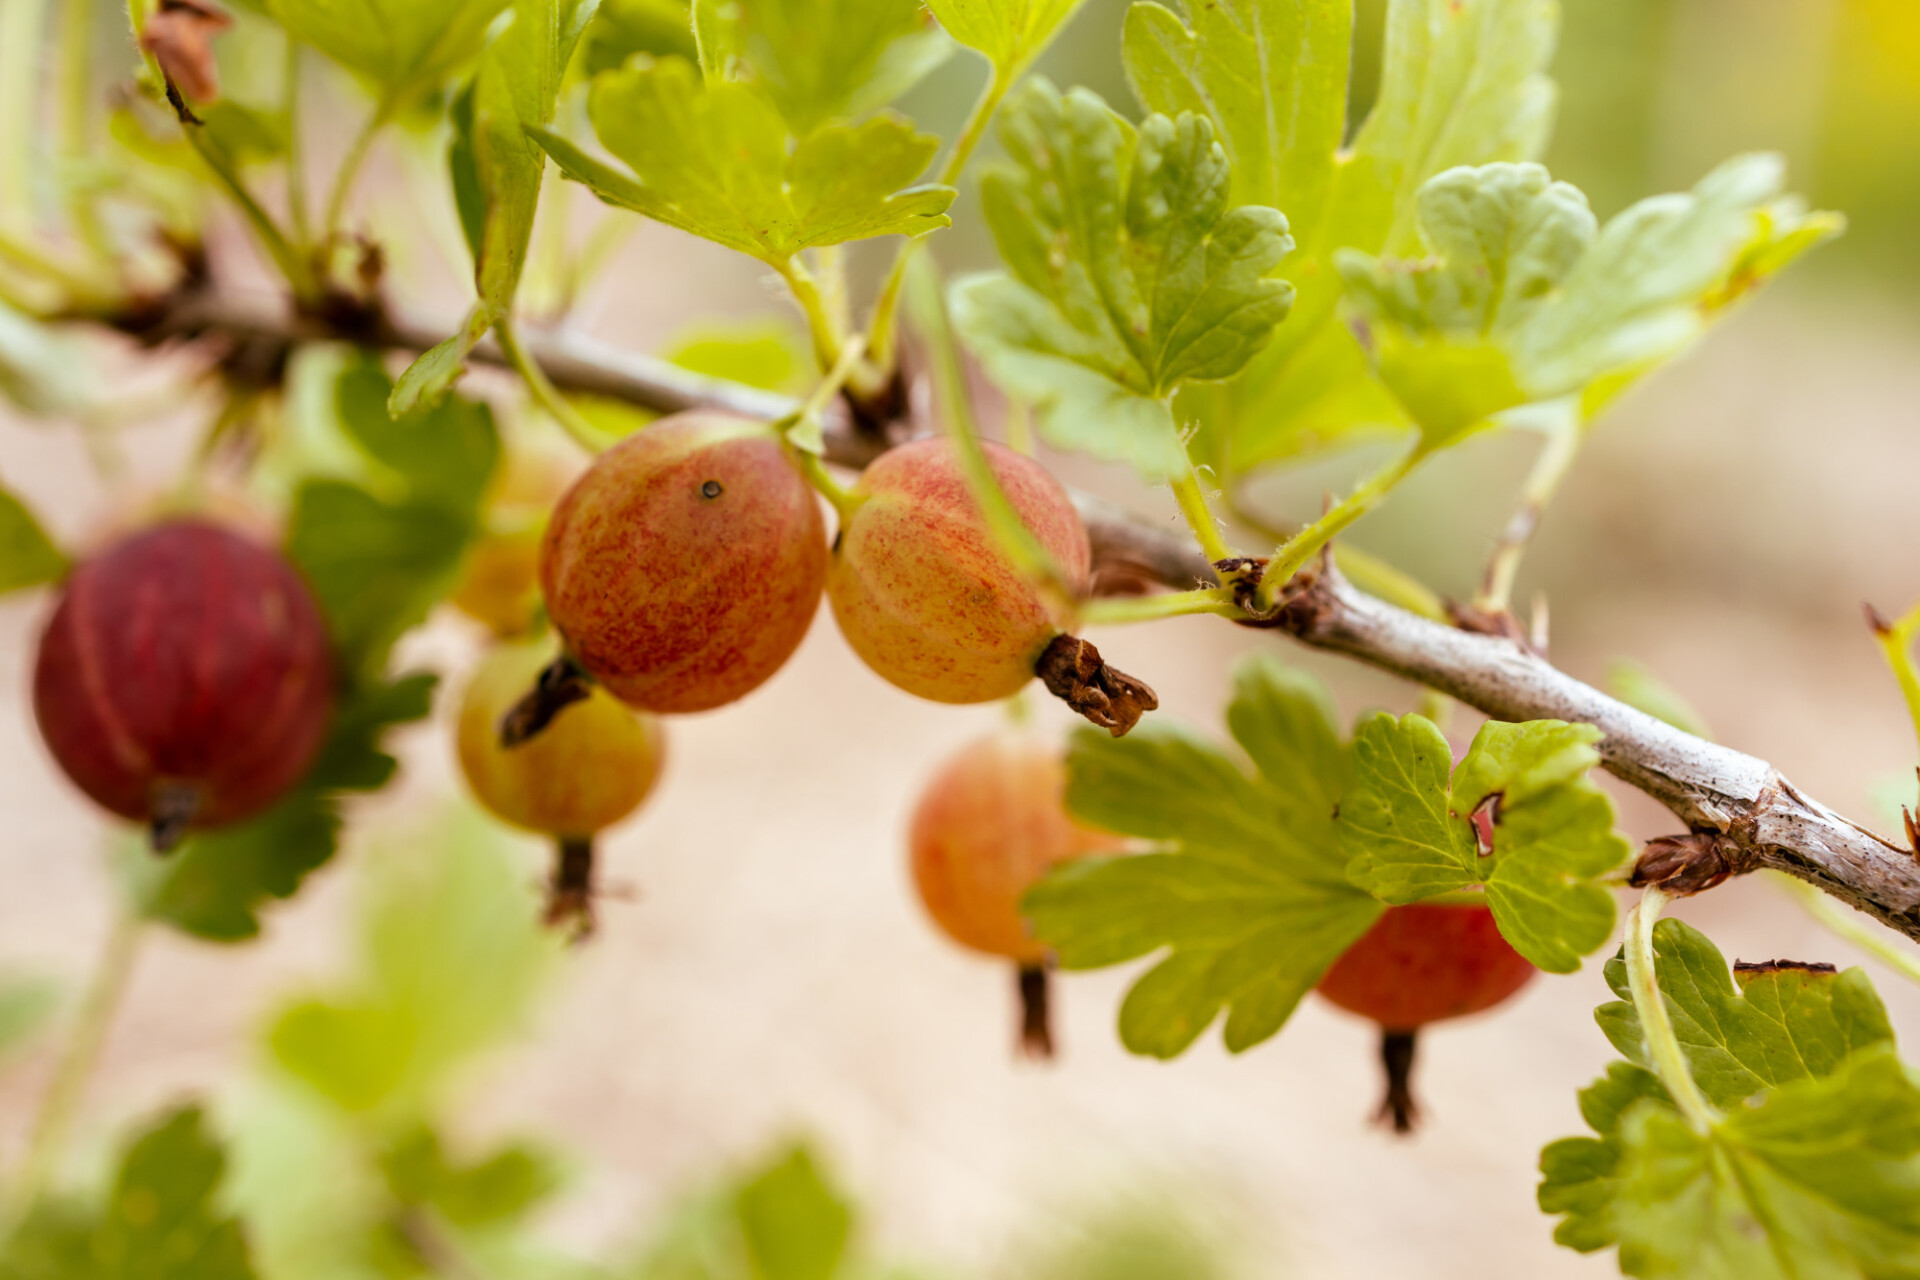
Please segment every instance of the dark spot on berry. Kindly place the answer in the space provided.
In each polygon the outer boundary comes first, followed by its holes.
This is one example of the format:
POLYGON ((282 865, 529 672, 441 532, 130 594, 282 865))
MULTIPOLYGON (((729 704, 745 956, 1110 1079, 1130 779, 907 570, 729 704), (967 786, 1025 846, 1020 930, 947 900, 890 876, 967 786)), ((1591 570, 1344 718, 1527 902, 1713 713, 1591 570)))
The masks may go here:
POLYGON ((723 487, 717 480, 709 480, 703 483, 701 490, 703 497, 710 499, 718 498, 723 493, 723 487))

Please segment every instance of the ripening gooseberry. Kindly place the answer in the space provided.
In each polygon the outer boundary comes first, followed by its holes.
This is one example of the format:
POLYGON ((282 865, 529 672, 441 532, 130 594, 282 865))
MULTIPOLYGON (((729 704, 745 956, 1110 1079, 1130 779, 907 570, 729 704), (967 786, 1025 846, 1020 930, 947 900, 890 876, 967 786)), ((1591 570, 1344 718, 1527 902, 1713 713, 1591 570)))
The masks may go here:
POLYGON ((566 465, 556 454, 537 448, 520 448, 513 452, 490 485, 486 505, 486 528, 470 547, 449 600, 459 611, 482 623, 498 637, 525 636, 535 629, 540 605, 539 566, 548 513, 571 479, 566 465))
POLYGON ((1047 1012, 1047 949, 1031 933, 1020 915, 1020 898, 1059 863, 1118 846, 1119 838, 1078 824, 1065 812, 1065 764, 1055 746, 1011 729, 967 745, 941 767, 924 789, 911 819, 909 842, 912 871, 921 900, 936 924, 953 940, 973 950, 1015 962, 1023 1006, 1021 1047, 1034 1056, 1051 1056, 1052 1044, 1047 1012))
POLYGON ((769 678, 799 645, 817 608, 828 557, 823 520, 814 492, 793 465, 778 434, 769 425, 707 410, 674 415, 636 433, 603 454, 563 497, 552 515, 543 544, 540 575, 549 615, 578 664, 623 702, 655 712, 693 712, 721 706, 745 695, 769 678))
POLYGON ((1489 907, 1478 903, 1421 903, 1388 908, 1369 930, 1338 959, 1317 985, 1320 993, 1336 1005, 1373 1021, 1382 1028, 1382 1057, 1388 1089, 1379 1114, 1398 1133, 1410 1133, 1418 1117, 1410 1086, 1417 1029, 1429 1023, 1480 1012, 1502 1003, 1526 985, 1537 970, 1501 936, 1489 907))
MULTIPOLYGON (((1035 675, 1035 663, 1067 623, 1008 555, 984 521, 950 440, 932 437, 889 450, 864 471, 853 491, 860 503, 840 530, 826 584, 833 611, 844 637, 871 669, 904 690, 941 703, 977 703, 1011 696, 1035 675)), ((1056 561, 1076 595, 1084 593, 1091 566, 1087 533, 1065 490, 1039 463, 990 442, 984 445, 992 470, 1014 510, 1056 561)))
POLYGON ((593 836, 635 812, 658 781, 664 757, 664 736, 655 717, 634 712, 599 687, 560 709, 541 734, 514 747, 501 745, 498 722, 554 656, 549 644, 524 643, 499 645, 485 656, 463 695, 457 726, 457 751, 463 772, 479 803, 507 823, 556 838, 560 852, 550 894, 549 921, 576 920, 589 927, 593 889, 593 836))
POLYGON ((307 772, 327 731, 333 706, 334 678, 328 638, 317 603, 295 570, 278 553, 221 527, 196 519, 174 519, 118 542, 76 568, 41 638, 34 676, 34 709, 42 736, 63 770, 92 799, 113 813, 148 824, 156 849, 169 849, 191 828, 218 828, 258 813, 283 795, 307 772))

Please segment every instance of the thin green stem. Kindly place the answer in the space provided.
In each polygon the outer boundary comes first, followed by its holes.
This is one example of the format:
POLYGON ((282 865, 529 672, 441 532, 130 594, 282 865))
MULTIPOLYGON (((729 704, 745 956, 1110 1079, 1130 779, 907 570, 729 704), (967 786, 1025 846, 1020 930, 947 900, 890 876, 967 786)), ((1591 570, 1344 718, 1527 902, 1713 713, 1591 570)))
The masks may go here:
POLYGON ((1105 598, 1089 601, 1081 606, 1080 615, 1084 625, 1114 625, 1201 614, 1235 617, 1245 616, 1229 589, 1214 587, 1181 592, 1164 593, 1135 597, 1105 598))
POLYGON ((1653 940, 1654 925, 1669 896, 1659 888, 1648 888, 1628 916, 1624 946, 1630 993, 1654 1069, 1686 1120, 1698 1132, 1707 1133, 1720 1118, 1700 1090, 1675 1033, 1673 1023, 1657 984, 1653 940))
MULTIPOLYGON (((909 321, 925 345, 941 419, 950 430, 976 437, 979 433, 977 418, 959 347, 948 319, 937 268, 928 258, 917 258, 908 271, 905 299, 909 321)), ((1011 431, 1013 415, 1010 408, 1008 426, 1011 431)))
POLYGON ((1182 513, 1197 539, 1208 561, 1212 563, 1235 558, 1235 554, 1225 539, 1213 514, 1199 482, 1197 471, 1190 464, 1185 472, 1171 477, 1169 483, 1182 513))
MULTIPOLYGON (((879 294, 868 331, 868 349, 871 364, 881 381, 892 375, 897 353, 897 315, 908 266, 920 250, 924 238, 908 238, 901 244, 879 294)), ((974 105, 950 151, 937 179, 941 185, 955 186, 985 133, 995 112, 1012 85, 1012 79, 996 68, 974 105)))
POLYGON ((1292 577, 1332 539, 1368 512, 1423 461, 1428 453, 1418 442, 1405 453, 1388 463, 1367 478, 1346 497, 1311 524, 1302 529, 1277 549, 1264 574, 1258 602, 1262 609, 1270 608, 1292 577))
POLYGON ((1920 983, 1920 953, 1910 944, 1897 943, 1891 930, 1867 922, 1858 912, 1841 905, 1830 896, 1811 885, 1782 873, 1774 873, 1771 878, 1799 901, 1812 916, 1831 931, 1868 953, 1907 979, 1920 983))
POLYGON ((329 243, 337 237, 353 187, 377 137, 402 104, 397 97, 389 95, 382 98, 351 144, 335 176, 322 227, 324 239, 329 243))
POLYGON ((1521 501, 1496 544, 1475 601, 1476 608, 1489 613, 1501 613, 1509 608, 1514 580, 1541 517, 1578 456, 1585 434, 1577 425, 1568 424, 1550 432, 1521 490, 1521 501))
POLYGON ((792 450, 797 468, 813 488, 833 506, 843 529, 863 503, 865 499, 835 479, 818 455, 808 450, 796 448, 792 450))
POLYGON ((312 239, 305 157, 300 124, 300 93, 302 66, 301 45, 288 35, 285 39, 283 71, 283 109, 286 119, 287 141, 286 165, 287 201, 294 240, 301 249, 311 252, 312 239))
POLYGON ((74 182, 74 177, 90 163, 92 150, 92 117, 94 4, 71 0, 64 5, 61 38, 60 140, 67 184, 68 210, 80 239, 96 254, 104 258, 109 252, 108 242, 94 202, 90 184, 74 182))
POLYGON ((16 1194, 18 1208, 30 1206, 53 1174, 106 1038, 126 991, 141 941, 143 921, 133 912, 122 909, 112 926, 60 1056, 31 1133, 16 1194))
POLYGON ((841 335, 826 301, 816 281, 801 261, 796 257, 775 266, 784 279, 807 320, 817 362, 822 371, 829 370, 839 363, 842 345, 841 335))
MULTIPOLYGON (((1354 584, 1363 590, 1409 612, 1438 621, 1446 621, 1448 616, 1441 596, 1409 573, 1370 553, 1348 544, 1334 547, 1335 564, 1354 584)), ((1285 542, 1290 535, 1268 522, 1245 506, 1234 487, 1228 486, 1224 491, 1227 508, 1234 521, 1274 543, 1285 542)))
POLYGON ((32 191, 33 142, 38 135, 32 123, 40 92, 39 70, 48 0, 8 0, 0 5, 0 222, 0 228, 28 229, 35 225, 32 191))
POLYGON ((208 144, 198 123, 182 122, 182 129, 186 139, 238 205, 263 246, 287 280, 297 297, 310 301, 319 297, 321 290, 320 280, 308 258, 299 251, 218 150, 208 144))
POLYGON ((1024 456, 1032 456, 1036 449, 1035 433, 1033 429, 1031 408, 1026 400, 1011 396, 1006 403, 1004 426, 1007 446, 1024 456))
POLYGON ((502 317, 494 323, 494 332, 508 363, 522 378, 535 402, 552 417, 581 448, 590 454, 602 453, 611 442, 582 415, 555 387, 544 371, 525 349, 519 338, 515 324, 511 319, 502 317))
MULTIPOLYGON (((793 424, 810 423, 817 425, 826 408, 843 390, 858 364, 863 351, 864 339, 856 336, 842 350, 835 364, 813 389, 799 410, 788 421, 793 424)), ((833 477, 815 450, 795 444, 796 462, 804 477, 834 507, 843 527, 864 501, 864 497, 846 488, 833 477)))

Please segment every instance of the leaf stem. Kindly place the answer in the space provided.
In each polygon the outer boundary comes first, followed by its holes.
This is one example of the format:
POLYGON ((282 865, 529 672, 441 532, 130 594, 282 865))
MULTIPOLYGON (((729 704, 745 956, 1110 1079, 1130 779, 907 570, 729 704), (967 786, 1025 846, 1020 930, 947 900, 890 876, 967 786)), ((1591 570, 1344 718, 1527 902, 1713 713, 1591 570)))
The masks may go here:
POLYGON ((583 416, 556 388, 546 373, 527 351, 520 340, 515 322, 508 316, 495 319, 494 332, 508 363, 522 378, 535 402, 558 423, 570 438, 589 454, 598 455, 612 443, 583 416))
POLYGON ((108 242, 88 185, 74 182, 75 173, 91 163, 92 49, 94 6, 90 3, 70 2, 62 8, 60 122, 61 154, 67 172, 63 178, 68 200, 68 210, 81 241, 103 259, 109 255, 108 242))
POLYGON ((1858 912, 1840 905, 1832 898, 1811 885, 1782 873, 1775 873, 1771 878, 1798 900, 1816 920, 1843 939, 1859 947, 1910 981, 1920 982, 1920 954, 1912 946, 1893 943, 1891 931, 1866 925, 1858 912))
POLYGON ((1719 1118, 1698 1087, 1687 1059, 1679 1043, 1669 1013, 1657 984, 1653 940, 1654 924, 1670 896, 1657 887, 1646 890, 1627 918, 1624 948, 1630 993, 1654 1069, 1686 1120, 1698 1132, 1707 1133, 1719 1118))
POLYGON ((398 97, 388 93, 382 97, 353 140, 336 173, 322 226, 324 239, 329 243, 338 235, 352 189, 378 135, 402 104, 398 97))
POLYGON ((122 908, 114 921, 59 1058, 31 1134, 16 1195, 19 1209, 29 1207, 45 1186, 57 1162, 115 1016, 125 994, 139 948, 144 922, 135 912, 122 908))
POLYGON ((1169 483, 1182 513, 1197 539, 1208 561, 1212 563, 1235 558, 1234 553, 1221 531, 1200 485, 1197 472, 1190 463, 1184 473, 1171 477, 1169 483))
POLYGON ((308 258, 298 250, 229 164, 226 157, 208 143, 198 123, 182 122, 182 130, 188 142, 239 206, 257 236, 298 297, 307 301, 317 299, 321 292, 320 280, 308 258))
POLYGON ((1333 538, 1368 512, 1427 457, 1428 451, 1422 442, 1417 441, 1405 453, 1389 462, 1368 477, 1347 496, 1311 524, 1302 529, 1277 549, 1265 572, 1258 600, 1261 609, 1270 608, 1291 578, 1333 538))
MULTIPOLYGON (((897 355, 897 315, 908 265, 919 252, 925 237, 908 238, 901 244, 879 294, 868 331, 869 361, 881 381, 892 374, 897 355)), ((956 139, 938 176, 940 185, 955 186, 1014 80, 996 66, 956 139)))
POLYGON ((776 266, 807 319, 818 365, 824 371, 833 369, 839 362, 842 344, 841 335, 826 300, 813 276, 796 255, 776 266))
POLYGON ((41 89, 38 72, 48 0, 9 0, 0 6, 0 121, 6 125, 0 132, 0 228, 11 226, 24 231, 34 225, 31 172, 36 131, 30 125, 41 89))
POLYGON ((1488 562, 1483 581, 1474 603, 1476 608, 1489 613, 1503 613, 1509 608, 1515 578, 1541 517, 1578 456, 1585 434, 1577 423, 1563 423, 1550 432, 1522 488, 1520 502, 1498 540, 1488 562))
POLYGON ((1181 592, 1160 593, 1146 596, 1094 599, 1083 604, 1080 611, 1082 623, 1089 626, 1123 624, 1198 614, 1211 614, 1228 617, 1244 617, 1244 613, 1228 588, 1213 587, 1181 592))
POLYGON ((291 35, 286 35, 283 70, 283 110, 286 118, 287 138, 287 182, 286 197, 295 242, 304 250, 311 251, 312 231, 308 207, 309 201, 299 110, 302 67, 301 46, 291 35))

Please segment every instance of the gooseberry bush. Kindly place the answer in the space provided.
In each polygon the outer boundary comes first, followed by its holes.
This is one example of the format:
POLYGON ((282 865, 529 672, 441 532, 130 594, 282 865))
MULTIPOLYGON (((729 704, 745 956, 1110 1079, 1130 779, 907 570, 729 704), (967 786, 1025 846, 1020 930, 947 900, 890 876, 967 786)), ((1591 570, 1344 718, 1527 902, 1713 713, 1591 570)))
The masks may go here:
MULTIPOLYGON (((1735 965, 1663 905, 1750 872, 1784 873, 1846 935, 1919 974, 1920 834, 1883 839, 1689 724, 1663 689, 1596 690, 1551 665, 1544 605, 1517 612, 1513 588, 1534 526, 1615 401, 1842 224, 1787 193, 1777 157, 1746 155, 1605 221, 1538 163, 1554 118, 1554 0, 1388 0, 1378 97, 1349 119, 1351 0, 1135 1, 1119 34, 1131 103, 1049 83, 1033 66, 1076 16, 1074 0, 233 0, 134 0, 112 25, 93 4, 7 0, 4 133, 36 179, 0 194, 0 389, 22 414, 75 423, 111 482, 127 393, 108 367, 154 365, 206 425, 186 470, 64 547, 36 516, 35 476, 0 463, 0 590, 44 595, 31 705, 49 756, 110 821, 138 825, 118 854, 126 906, 19 1167, 6 1179, 0 1276, 630 1275, 812 1280, 883 1273, 850 1243, 851 1211, 799 1148, 717 1190, 658 1242, 608 1269, 558 1257, 522 1228, 559 1176, 540 1149, 457 1150, 432 1086, 509 1029, 596 921, 593 840, 672 783, 673 718, 725 708, 779 677, 825 600, 850 650, 904 694, 953 705, 1008 700, 1008 726, 949 761, 916 800, 903 854, 933 926, 1018 973, 1020 1046, 1049 1054, 1048 973, 1145 962, 1118 1010, 1118 1038, 1133 1053, 1176 1059, 1217 1023, 1234 1054, 1276 1037, 1311 991, 1379 1026, 1390 1126, 1414 1130, 1416 1031, 1596 964, 1617 997, 1594 1016, 1619 1058, 1578 1094, 1590 1131, 1543 1150, 1538 1198, 1556 1240, 1642 1277, 1920 1276, 1920 1086, 1864 973, 1807 960, 1735 965), (359 978, 277 1009, 263 1031, 276 1072, 256 1127, 305 1135, 275 1162, 250 1123, 224 1135, 191 1105, 141 1127, 103 1190, 85 1192, 66 1162, 81 1084, 144 930, 240 944, 335 855, 355 797, 394 780, 386 734, 429 715, 439 677, 396 660, 396 645, 446 603, 485 628, 490 645, 449 719, 462 776, 482 810, 555 846, 545 907, 530 898, 475 816, 446 816, 408 871, 373 869, 359 978), (662 357, 604 346, 567 326, 569 308, 641 218, 746 256, 775 278, 806 332, 803 359, 763 337, 708 338, 662 357), (1452 601, 1339 539, 1431 459, 1489 431, 1536 435, 1539 454, 1472 600, 1452 601), (1278 633, 1235 673, 1222 733, 1160 713, 1151 673, 1116 670, 1084 633, 1186 615, 1278 633), (1342 722, 1321 682, 1284 662, 1293 642, 1403 676, 1419 710, 1342 722), (1388 460, 1316 510, 1257 509, 1251 481, 1368 444, 1388 460), (985 66, 979 100, 951 138, 927 133, 892 104, 951 57, 985 66), (471 305, 435 325, 402 306, 437 219, 471 268, 471 305), (1181 532, 1058 481, 1037 446, 1127 470, 1184 516, 1181 532), (320 75, 352 85, 364 115, 336 164, 316 158, 320 75), (1595 769, 1667 807, 1678 833, 1634 848, 1595 769), (387 143, 433 158, 403 195, 356 185, 367 155, 387 143), (943 230, 970 218, 990 232, 999 266, 946 279, 943 230), (345 1160, 362 1172, 345 1210, 309 1172, 345 1160), (1089 722, 1062 741, 1033 709, 1048 694, 1089 722)), ((1920 610, 1874 627, 1907 690, 1920 610)), ((46 1001, 7 987, 0 1036, 25 1036, 46 1001)))

